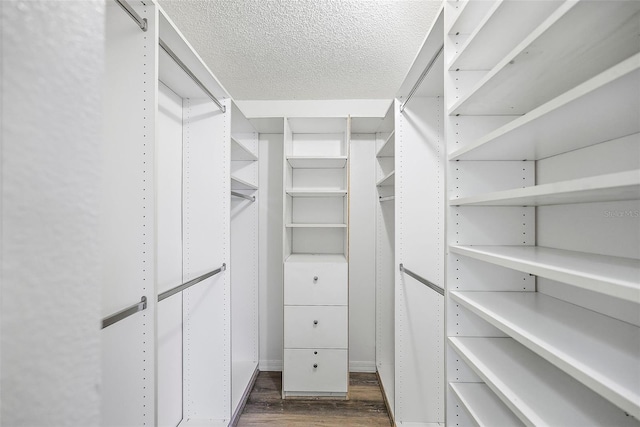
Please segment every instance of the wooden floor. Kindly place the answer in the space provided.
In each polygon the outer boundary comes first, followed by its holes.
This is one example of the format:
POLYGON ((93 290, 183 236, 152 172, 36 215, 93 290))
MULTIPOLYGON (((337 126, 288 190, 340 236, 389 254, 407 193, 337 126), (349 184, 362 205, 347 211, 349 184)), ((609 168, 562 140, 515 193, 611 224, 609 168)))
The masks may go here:
POLYGON ((304 427, 323 426, 360 426, 375 427, 382 426, 387 427, 391 426, 390 421, 376 375, 372 373, 350 373, 350 400, 318 399, 281 399, 281 372, 260 372, 237 426, 242 427, 263 426, 304 427))

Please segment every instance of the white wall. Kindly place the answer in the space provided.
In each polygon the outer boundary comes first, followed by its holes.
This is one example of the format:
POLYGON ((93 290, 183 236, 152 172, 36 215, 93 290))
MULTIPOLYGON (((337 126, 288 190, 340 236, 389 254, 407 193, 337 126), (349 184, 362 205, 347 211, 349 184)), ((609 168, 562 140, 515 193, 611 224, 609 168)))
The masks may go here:
POLYGON ((1 422, 8 426, 90 426, 99 424, 101 273, 98 232, 101 147, 103 143, 101 118, 102 108, 101 89, 104 70, 104 2, 82 1, 62 2, 5 0, 0 2, 2 37, 2 254, 1 356, 1 422))

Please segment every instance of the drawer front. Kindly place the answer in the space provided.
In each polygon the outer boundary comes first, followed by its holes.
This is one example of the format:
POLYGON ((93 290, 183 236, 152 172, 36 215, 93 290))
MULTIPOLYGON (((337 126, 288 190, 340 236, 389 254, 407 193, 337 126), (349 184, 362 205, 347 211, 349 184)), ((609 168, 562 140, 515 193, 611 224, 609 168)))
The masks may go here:
POLYGON ((348 385, 348 359, 347 350, 303 349, 284 349, 283 388, 285 392, 329 392, 346 393, 348 385))
POLYGON ((348 300, 348 288, 347 284, 348 272, 347 263, 313 263, 295 262, 285 263, 284 274, 284 305, 346 305, 348 300))
POLYGON ((348 348, 348 306, 286 306, 284 310, 284 348, 348 348))

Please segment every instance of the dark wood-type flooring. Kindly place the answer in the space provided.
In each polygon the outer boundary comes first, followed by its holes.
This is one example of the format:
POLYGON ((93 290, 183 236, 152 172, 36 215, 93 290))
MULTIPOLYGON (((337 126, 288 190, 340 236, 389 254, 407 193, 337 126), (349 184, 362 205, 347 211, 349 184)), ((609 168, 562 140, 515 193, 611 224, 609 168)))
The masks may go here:
POLYGON ((281 372, 260 372, 237 425, 239 427, 268 426, 298 427, 331 426, 359 426, 376 427, 380 426, 389 427, 391 424, 376 375, 372 373, 350 373, 350 379, 349 400, 325 399, 281 399, 281 372))

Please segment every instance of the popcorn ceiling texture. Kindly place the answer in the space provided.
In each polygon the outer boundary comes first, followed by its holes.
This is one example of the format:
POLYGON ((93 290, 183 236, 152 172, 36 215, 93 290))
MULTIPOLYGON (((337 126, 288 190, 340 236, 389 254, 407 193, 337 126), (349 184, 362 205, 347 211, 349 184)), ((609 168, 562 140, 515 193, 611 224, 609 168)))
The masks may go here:
POLYGON ((433 0, 159 0, 159 3, 233 97, 238 100, 317 99, 374 99, 394 97, 421 46, 441 3, 433 0))

